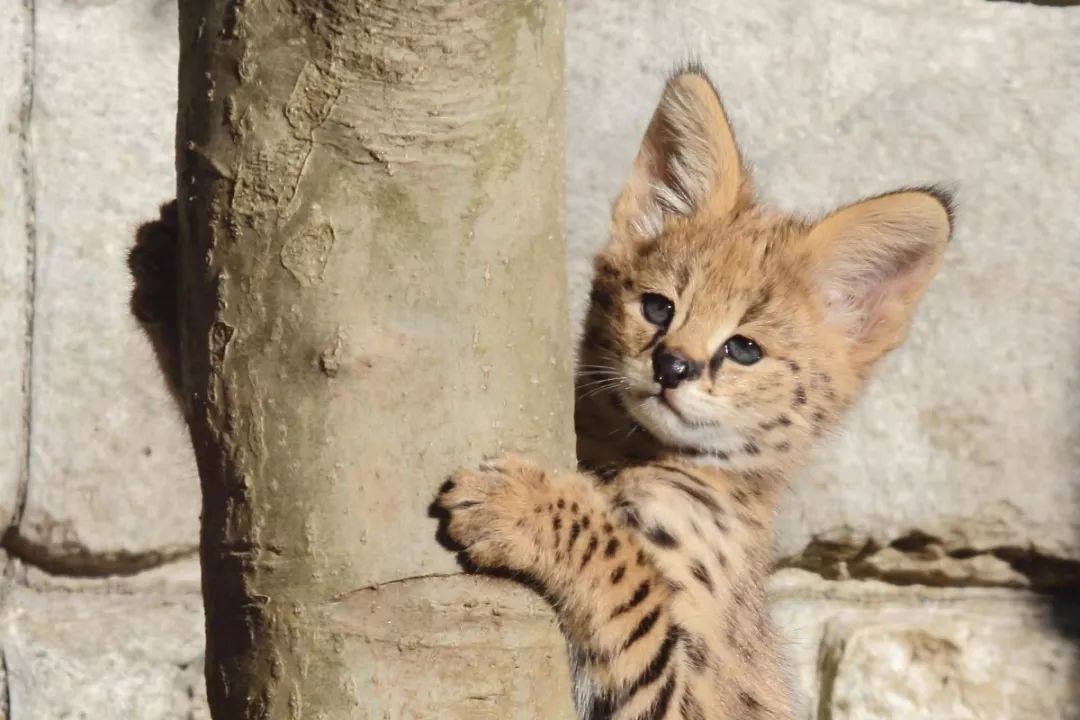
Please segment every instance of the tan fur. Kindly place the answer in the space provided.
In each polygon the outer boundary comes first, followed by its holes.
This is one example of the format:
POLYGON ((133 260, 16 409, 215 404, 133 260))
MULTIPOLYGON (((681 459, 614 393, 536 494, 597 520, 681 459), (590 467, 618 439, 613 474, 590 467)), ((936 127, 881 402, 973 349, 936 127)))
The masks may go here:
POLYGON ((863 201, 816 222, 781 215, 757 204, 719 98, 702 72, 692 69, 670 79, 613 213, 611 242, 598 258, 579 370, 577 416, 581 473, 548 473, 516 457, 457 474, 439 496, 449 536, 478 567, 530 576, 555 607, 571 648, 579 715, 586 720, 791 718, 789 697, 765 613, 764 579, 769 567, 773 515, 779 494, 814 442, 829 431, 855 399, 874 363, 903 340, 913 308, 936 270, 950 232, 949 201, 936 189, 902 191, 863 201), (643 317, 643 294, 660 294, 674 303, 674 316, 665 327, 643 317), (754 340, 764 353, 759 361, 743 366, 725 352, 727 340, 738 335, 754 340), (684 358, 689 371, 675 384, 661 384, 657 357, 665 353, 684 358))

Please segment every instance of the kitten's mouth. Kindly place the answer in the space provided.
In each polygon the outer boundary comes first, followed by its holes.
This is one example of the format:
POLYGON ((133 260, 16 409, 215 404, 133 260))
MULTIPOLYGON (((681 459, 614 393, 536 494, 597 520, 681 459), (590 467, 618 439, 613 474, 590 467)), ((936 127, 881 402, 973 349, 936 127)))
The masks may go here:
POLYGON ((631 407, 636 406, 639 410, 650 401, 655 401, 657 405, 663 407, 675 417, 681 423, 688 426, 693 424, 685 416, 672 400, 671 395, 666 389, 662 387, 658 390, 637 395, 637 400, 631 399, 629 403, 625 399, 620 397, 618 403, 622 410, 632 417, 638 414, 631 411, 631 407))
POLYGON ((670 395, 665 389, 663 389, 651 396, 659 401, 659 403, 665 407, 676 416, 679 420, 685 424, 691 424, 683 414, 681 410, 672 402, 670 395))

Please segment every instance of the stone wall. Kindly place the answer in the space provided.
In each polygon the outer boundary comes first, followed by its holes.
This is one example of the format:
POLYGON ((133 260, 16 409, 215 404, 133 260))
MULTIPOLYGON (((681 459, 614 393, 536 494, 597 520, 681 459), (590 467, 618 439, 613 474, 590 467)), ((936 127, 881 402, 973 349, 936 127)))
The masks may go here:
MULTIPOLYGON (((956 240, 905 349, 889 361, 847 430, 795 486, 784 516, 773 605, 788 642, 803 720, 1080 718, 1080 614, 1069 592, 1080 583, 1080 222, 1080 10, 980 0, 858 0, 715 2, 708 0, 582 0, 568 3, 568 226, 576 321, 582 312, 590 255, 604 239, 608 205, 625 173, 665 74, 680 56, 698 54, 721 87, 764 197, 810 213, 893 186, 943 180, 957 183, 962 206, 956 240)), ((171 194, 176 49, 174 0, 29 0, 0 3, 0 332, 9 342, 0 343, 0 520, 5 526, 0 618, 4 715, 15 720, 73 717, 206 718, 201 679, 202 627, 195 548, 198 513, 197 482, 185 434, 169 405, 149 351, 126 314, 125 251, 135 224, 171 194)))

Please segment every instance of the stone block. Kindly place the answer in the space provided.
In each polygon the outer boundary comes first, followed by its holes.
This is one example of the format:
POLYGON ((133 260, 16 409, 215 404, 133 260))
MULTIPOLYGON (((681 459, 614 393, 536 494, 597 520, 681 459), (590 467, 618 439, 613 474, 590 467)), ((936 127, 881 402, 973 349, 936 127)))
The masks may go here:
POLYGON ((57 592, 42 593, 20 588, 8 593, 2 621, 3 657, 8 679, 9 720, 136 718, 143 720, 208 720, 203 679, 203 623, 199 596, 155 595, 121 595, 57 592))
POLYGON ((801 572, 786 570, 771 578, 770 596, 774 618, 787 649, 801 720, 908 720, 1075 720, 1080 717, 1080 607, 1077 602, 1014 590, 900 587, 872 581, 829 582, 801 572))
POLYGON ((28 368, 28 324, 30 305, 31 268, 29 262, 31 237, 28 228, 30 206, 28 200, 29 170, 25 163, 27 146, 25 110, 30 99, 26 61, 30 37, 29 14, 21 3, 6 3, 0 9, 0 66, 5 70, 0 75, 0 177, 5 178, 0 185, 0 336, 3 340, 0 344, 0 528, 6 529, 15 514, 21 485, 26 477, 27 434, 26 415, 28 368))
POLYGON ((137 569, 189 550, 197 543, 198 486, 188 436, 165 390, 150 349, 127 310, 130 283, 124 261, 138 222, 155 216, 158 204, 174 195, 173 144, 175 118, 177 43, 175 3, 139 0, 81 3, 47 0, 35 3, 36 53, 32 132, 36 174, 37 274, 35 305, 30 482, 19 536, 19 553, 60 572, 66 568, 94 572, 137 569))

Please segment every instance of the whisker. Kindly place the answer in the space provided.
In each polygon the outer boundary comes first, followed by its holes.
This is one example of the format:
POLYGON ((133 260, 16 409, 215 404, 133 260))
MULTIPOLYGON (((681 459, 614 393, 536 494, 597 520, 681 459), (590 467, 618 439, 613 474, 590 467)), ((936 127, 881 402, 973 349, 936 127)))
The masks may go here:
POLYGON ((614 379, 602 380, 586 385, 579 386, 578 389, 587 391, 581 396, 587 398, 605 391, 620 388, 624 389, 629 388, 629 382, 623 378, 612 378, 614 379))

